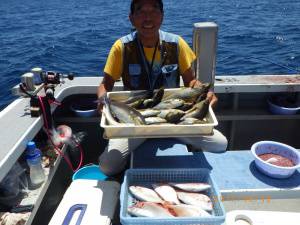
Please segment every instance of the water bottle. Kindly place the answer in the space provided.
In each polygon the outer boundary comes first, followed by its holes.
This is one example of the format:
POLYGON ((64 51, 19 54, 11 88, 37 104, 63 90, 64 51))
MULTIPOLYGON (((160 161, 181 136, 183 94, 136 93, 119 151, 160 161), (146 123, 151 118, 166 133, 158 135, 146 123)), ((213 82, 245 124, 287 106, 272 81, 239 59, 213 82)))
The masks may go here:
POLYGON ((36 147, 35 142, 31 141, 32 142, 28 142, 26 150, 26 157, 27 163, 29 167, 30 171, 30 180, 32 187, 36 187, 42 184, 45 178, 44 170, 43 170, 41 162, 41 151, 37 148, 36 147))

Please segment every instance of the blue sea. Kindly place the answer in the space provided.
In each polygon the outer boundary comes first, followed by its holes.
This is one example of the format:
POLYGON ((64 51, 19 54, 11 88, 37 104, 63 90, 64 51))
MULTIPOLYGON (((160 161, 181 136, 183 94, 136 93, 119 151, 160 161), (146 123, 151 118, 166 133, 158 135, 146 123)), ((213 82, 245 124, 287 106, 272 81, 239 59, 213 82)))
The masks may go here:
MULTIPOLYGON (((44 69, 66 73, 73 72, 78 76, 101 76, 104 65, 111 46, 116 39, 128 33, 131 28, 128 16, 130 0, 112 0, 108 1, 100 0, 0 0, 0 110, 16 98, 10 94, 11 88, 20 82, 20 76, 34 67, 40 67, 44 69)), ((219 27, 218 52, 217 59, 217 75, 267 74, 293 74, 300 70, 300 0, 253 0, 249 1, 237 0, 216 0, 212 1, 204 0, 164 0, 165 8, 165 15, 162 30, 180 34, 191 46, 193 23, 211 21, 216 22, 219 27)))

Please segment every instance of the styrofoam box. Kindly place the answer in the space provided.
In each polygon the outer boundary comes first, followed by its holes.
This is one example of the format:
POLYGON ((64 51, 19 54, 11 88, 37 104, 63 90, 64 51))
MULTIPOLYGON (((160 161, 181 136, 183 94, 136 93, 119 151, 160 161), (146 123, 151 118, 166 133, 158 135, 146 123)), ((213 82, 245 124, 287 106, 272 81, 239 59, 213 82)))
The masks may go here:
MULTIPOLYGON (((188 137, 204 135, 213 135, 213 128, 219 124, 214 113, 211 107, 209 105, 209 111, 206 117, 207 123, 202 124, 186 125, 162 125, 122 125, 118 126, 114 125, 109 125, 104 114, 102 114, 101 121, 100 125, 105 129, 105 136, 108 138, 149 138, 172 137, 188 137)), ((120 101, 127 99, 135 91, 123 91, 121 92, 108 92, 108 98, 113 100, 120 101)), ((165 89, 165 93, 177 91, 180 89, 176 88, 177 89, 165 89)))
POLYGON ((220 193, 215 183, 211 177, 209 169, 185 169, 181 168, 179 169, 130 169, 126 171, 123 184, 122 183, 120 198, 121 203, 120 218, 122 224, 125 225, 196 225, 200 224, 205 225, 217 225, 222 224, 225 220, 225 211, 221 200, 220 193), (212 199, 213 207, 212 216, 208 217, 185 217, 163 218, 134 217, 128 214, 127 209, 130 206, 136 201, 128 191, 130 185, 150 186, 154 183, 168 183, 166 182, 191 183, 202 182, 209 183, 212 187, 205 193, 212 199))

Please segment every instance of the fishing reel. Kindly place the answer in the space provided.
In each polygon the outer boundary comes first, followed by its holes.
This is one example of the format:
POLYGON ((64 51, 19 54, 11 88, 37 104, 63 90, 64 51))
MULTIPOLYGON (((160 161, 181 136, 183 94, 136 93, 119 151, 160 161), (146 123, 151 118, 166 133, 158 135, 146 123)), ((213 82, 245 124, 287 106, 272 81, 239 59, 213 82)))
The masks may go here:
POLYGON ((46 72, 42 72, 40 76, 41 76, 41 78, 45 85, 46 84, 59 84, 64 81, 63 80, 63 79, 68 78, 69 80, 73 80, 74 79, 74 75, 72 73, 68 74, 64 74, 52 71, 44 71, 46 72))
POLYGON ((63 74, 58 72, 50 71, 44 71, 40 68, 33 68, 30 72, 26 73, 21 76, 21 83, 15 86, 12 90, 12 94, 14 95, 26 97, 31 97, 31 95, 37 95, 38 92, 43 88, 44 88, 46 93, 48 89, 54 90, 55 86, 59 84, 64 83, 64 79, 74 80, 74 74, 70 73, 71 74, 63 74))
POLYGON ((30 111, 32 117, 36 117, 40 116, 41 112, 41 100, 47 111, 50 111, 50 102, 55 102, 54 91, 55 93, 55 87, 60 84, 64 83, 64 79, 74 80, 74 76, 72 73, 68 74, 63 74, 58 72, 50 71, 44 71, 40 68, 33 68, 30 72, 26 73, 21 76, 21 83, 15 86, 12 90, 13 95, 25 97, 30 97, 30 111), (45 96, 39 96, 38 94, 43 88, 44 90, 45 96))
POLYGON ((55 100, 54 96, 55 86, 64 82, 64 79, 74 80, 74 76, 72 73, 68 74, 64 74, 52 71, 45 71, 40 74, 42 82, 44 85, 45 93, 48 98, 54 101, 55 100))

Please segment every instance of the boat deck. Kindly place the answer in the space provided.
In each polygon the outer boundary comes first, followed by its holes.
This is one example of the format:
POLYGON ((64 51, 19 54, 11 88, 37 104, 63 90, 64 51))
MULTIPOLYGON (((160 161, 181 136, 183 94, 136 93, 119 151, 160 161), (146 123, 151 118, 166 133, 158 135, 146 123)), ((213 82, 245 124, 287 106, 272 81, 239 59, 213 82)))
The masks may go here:
MULTIPOLYGON (((156 167, 175 168, 198 168, 203 166, 212 169, 212 175, 221 190, 223 197, 232 197, 231 193, 242 204, 227 208, 235 208, 245 206, 244 201, 245 197, 272 196, 274 202, 278 200, 278 210, 282 208, 283 203, 282 198, 290 198, 284 204, 297 207, 290 208, 287 210, 300 212, 299 206, 299 169, 290 180, 274 180, 258 173, 252 163, 253 158, 247 150, 257 138, 273 138, 283 142, 287 140, 287 144, 300 148, 298 133, 300 115, 272 115, 262 107, 258 109, 264 102, 264 94, 286 92, 293 92, 298 94, 300 90, 300 80, 299 75, 270 76, 257 77, 249 76, 226 76, 216 77, 215 91, 220 97, 220 107, 215 111, 219 122, 218 128, 226 135, 229 141, 229 150, 235 150, 220 154, 193 152, 189 152, 186 146, 180 143, 171 146, 167 144, 154 154, 158 162, 156 167), (259 99, 248 99, 248 94, 259 99), (251 108, 244 108, 244 103, 251 106, 251 108), (254 110, 259 110, 257 114, 254 110), (292 200, 296 204, 291 204, 292 200), (269 78, 270 83, 266 82, 269 78)), ((43 124, 41 117, 31 118, 29 111, 29 98, 20 98, 0 112, 1 136, 0 143, 1 147, 0 154, 0 182, 20 157, 25 149, 26 143, 34 138, 41 131, 43 124)), ((71 174, 61 157, 58 165, 52 171, 40 195, 33 213, 27 225, 38 224, 51 216, 62 196, 70 181, 65 178, 71 174), (50 200, 54 204, 47 204, 50 200)), ((76 130, 88 130, 89 138, 84 147, 88 153, 86 158, 92 162, 96 161, 97 157, 104 148, 104 142, 99 126, 99 117, 85 118, 80 118, 62 113, 57 113, 55 122, 68 125, 76 130)), ((70 96, 91 94, 95 94, 98 85, 102 79, 98 77, 80 77, 56 87, 55 97, 66 104, 61 108, 67 108, 69 104, 63 101, 70 96)), ((155 166, 153 157, 142 163, 145 168, 148 162, 155 166)), ((122 89, 121 82, 117 82, 114 92, 122 89)), ((134 169, 140 167, 137 161, 132 161, 134 169)), ((53 106, 52 112, 63 111, 53 106)), ((223 203, 227 207, 229 200, 223 203)), ((141 157, 146 157, 146 154, 141 154, 141 157)), ((164 140, 159 142, 163 144, 164 140)))
MULTIPOLYGON (((19 98, 12 103, 0 113, 0 122, 1 126, 0 135, 1 136, 0 143, 1 148, 0 153, 0 179, 1 181, 20 156, 24 150, 28 141, 32 140, 42 127, 42 122, 41 117, 33 118, 30 116, 29 107, 29 98, 19 98)), ((216 76, 215 87, 215 93, 229 93, 254 92, 300 92, 300 75, 250 75, 248 76, 216 76)), ((55 95, 58 101, 61 101, 68 96, 80 93, 81 94, 95 94, 98 86, 102 79, 101 77, 78 77, 71 81, 67 80, 62 84, 56 87, 56 91, 55 95)), ((115 86, 115 91, 123 89, 121 81, 118 81, 115 86)), ((291 119, 296 119, 300 118, 300 115, 294 115, 291 119)), ((56 106, 52 106, 52 111, 56 110, 56 106)), ((283 117, 280 115, 279 119, 283 117)), ((223 115, 217 115, 221 117, 223 115)))
POLYGON ((300 167, 290 178, 284 179, 276 179, 268 177, 257 170, 254 163, 254 158, 250 150, 236 151, 229 151, 222 153, 200 152, 189 152, 186 145, 174 139, 153 139, 145 141, 132 155, 132 168, 206 168, 211 170, 211 175, 217 184, 224 198, 229 198, 234 196, 235 199, 254 198, 300 198, 300 167))

